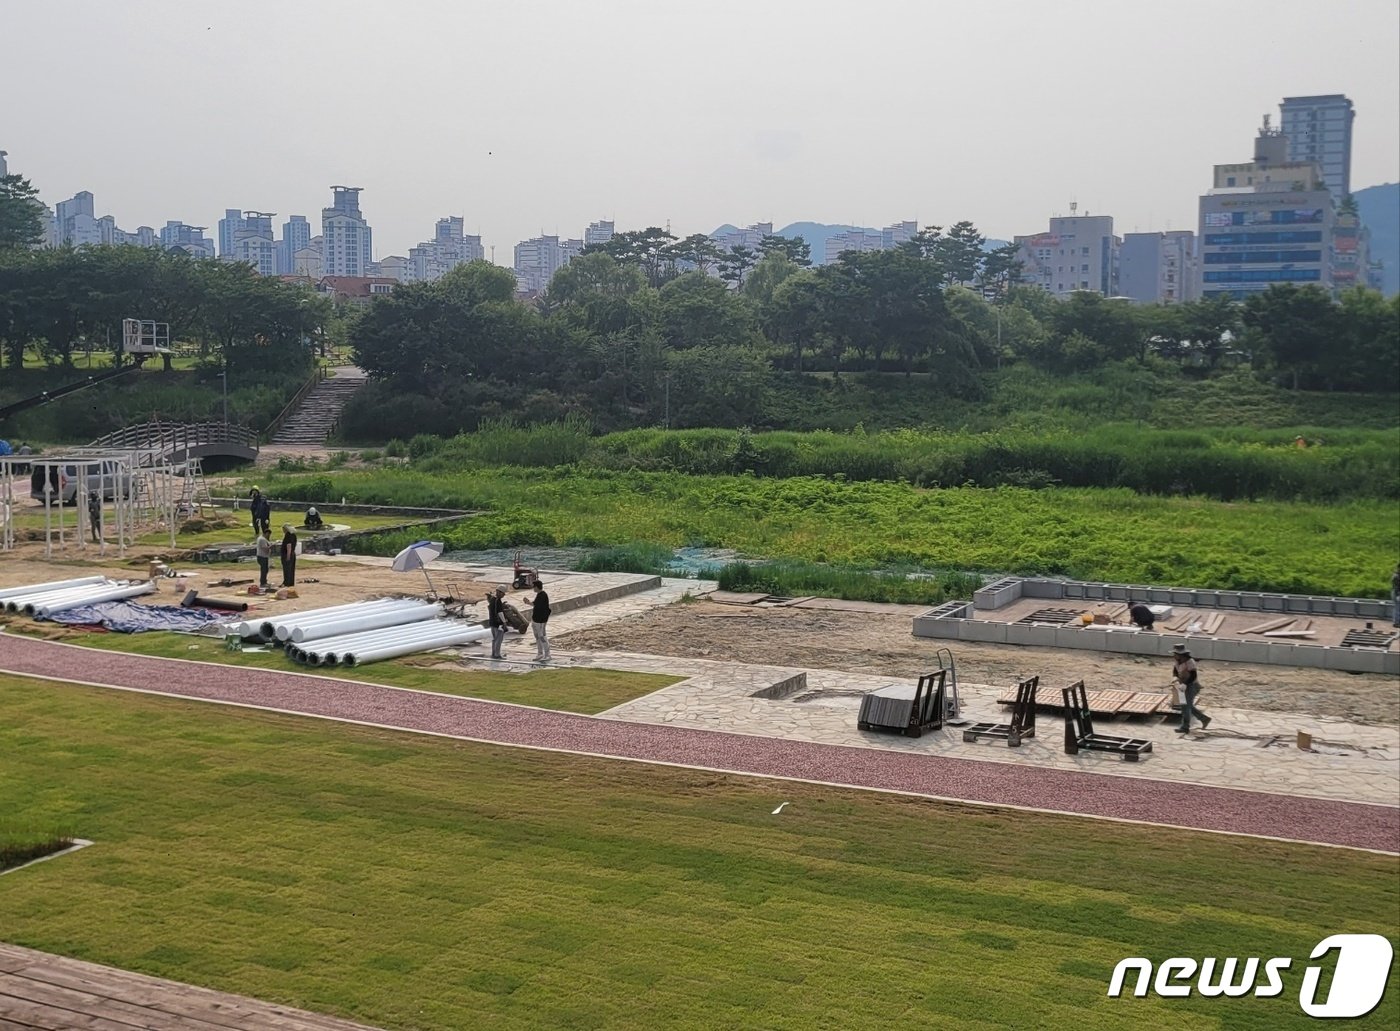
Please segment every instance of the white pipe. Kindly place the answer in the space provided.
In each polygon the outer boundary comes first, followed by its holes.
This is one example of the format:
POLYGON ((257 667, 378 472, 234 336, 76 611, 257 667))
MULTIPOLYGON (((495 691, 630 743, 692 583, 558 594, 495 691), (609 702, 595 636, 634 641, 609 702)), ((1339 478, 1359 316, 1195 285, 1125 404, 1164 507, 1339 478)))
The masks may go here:
POLYGON ((9 611, 31 614, 40 607, 49 603, 78 597, 82 597, 114 587, 127 585, 128 582, 109 581, 105 583, 33 595, 25 595, 5 600, 5 606, 9 611))
POLYGON ((388 645, 372 650, 346 654, 341 658, 347 668, 421 651, 435 650, 440 648, 469 643, 489 636, 489 629, 477 626, 469 629, 446 630, 439 636, 426 641, 410 642, 394 645, 388 645))
POLYGON ((274 621, 277 640, 288 640, 296 630, 335 624, 348 620, 381 613, 405 611, 426 604, 416 600, 386 600, 376 602, 360 603, 347 607, 344 611, 303 619, 290 616, 282 620, 274 621))
POLYGON ((90 576, 70 580, 56 581, 4 589, 0 589, 0 599, 4 599, 25 594, 44 592, 84 586, 106 582, 106 576, 90 576))
POLYGON ((15 595, 4 600, 2 604, 11 611, 18 611, 27 604, 42 600, 76 594, 101 588, 117 582, 104 579, 101 583, 15 595))
POLYGON ((144 594, 154 593, 157 587, 151 582, 145 582, 137 585, 113 588, 102 592, 94 596, 50 603, 37 610, 36 614, 43 618, 47 618, 58 612, 88 604, 120 600, 144 594))
POLYGON ((300 646, 305 651, 323 651, 328 649, 343 650, 346 646, 374 640, 399 638, 420 633, 431 629, 436 620, 417 620, 411 623, 372 629, 368 629, 321 639, 300 646))
POLYGON ((333 615, 367 606, 378 607, 397 605, 414 599, 382 599, 374 602, 358 602, 301 611, 262 620, 257 624, 257 631, 270 640, 275 635, 276 627, 327 615, 333 615))
POLYGON ((410 624, 434 618, 442 614, 443 607, 435 603, 425 603, 420 605, 369 613, 333 622, 314 624, 310 626, 298 626, 291 630, 290 640, 299 643, 382 628, 410 624))
POLYGON ((319 656, 332 664, 336 661, 335 657, 348 650, 375 647, 382 644, 411 640, 429 636, 436 632, 435 627, 445 621, 427 621, 407 625, 317 641, 302 651, 311 659, 319 656))

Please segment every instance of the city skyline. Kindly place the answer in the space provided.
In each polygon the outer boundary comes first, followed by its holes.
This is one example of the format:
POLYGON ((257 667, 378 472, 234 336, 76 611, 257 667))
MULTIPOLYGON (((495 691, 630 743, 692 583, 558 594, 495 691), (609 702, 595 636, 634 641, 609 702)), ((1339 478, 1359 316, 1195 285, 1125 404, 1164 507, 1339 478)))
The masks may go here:
POLYGON ((600 218, 630 229, 669 223, 680 237, 730 223, 813 221, 874 227, 909 217, 924 225, 971 219, 990 237, 1007 239, 1070 209, 1114 215, 1119 231, 1189 229, 1213 164, 1247 155, 1248 132, 1286 96, 1344 93, 1356 103, 1353 189, 1400 179, 1400 74, 1394 54, 1400 11, 1391 1, 1363 0, 1340 9, 1299 2, 1182 3, 1166 11, 1086 0, 1057 7, 981 5, 969 10, 934 4, 717 3, 697 10, 631 2, 534 5, 529 22, 512 8, 403 3, 387 18, 367 5, 251 2, 235 10, 151 0, 109 5, 78 0, 9 2, 6 35, 17 45, 0 76, 30 100, 7 111, 4 141, 12 168, 32 179, 50 204, 89 189, 122 226, 216 223, 219 211, 235 206, 317 217, 328 183, 352 182, 364 188, 365 216, 375 228, 375 258, 406 253, 445 214, 457 215, 507 263, 514 243, 541 235, 574 236, 600 218), (190 76, 127 55, 142 53, 201 56, 190 76), (55 21, 81 30, 66 34, 62 69, 45 43, 55 21), (1228 77, 1220 63, 1221 39, 1249 39, 1249 47, 1229 48, 1228 77), (439 42, 458 45, 462 61, 435 60, 439 42), (1166 57, 1151 74, 1137 71, 1148 52, 1166 57), (554 70, 536 75, 540 54, 552 55, 554 70))

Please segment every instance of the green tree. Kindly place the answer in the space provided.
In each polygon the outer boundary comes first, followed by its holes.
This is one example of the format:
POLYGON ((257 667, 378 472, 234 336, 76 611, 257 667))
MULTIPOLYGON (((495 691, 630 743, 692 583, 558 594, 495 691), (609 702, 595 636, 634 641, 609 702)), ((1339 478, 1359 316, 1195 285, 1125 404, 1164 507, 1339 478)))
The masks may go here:
POLYGON ((44 208, 38 197, 38 192, 27 179, 17 174, 8 174, 0 178, 0 250, 29 248, 40 245, 45 238, 44 223, 44 208))
POLYGON ((761 318, 765 333, 772 342, 791 348, 794 358, 794 369, 800 373, 804 351, 815 347, 816 341, 824 326, 824 304, 822 282, 815 272, 803 269, 787 277, 776 287, 769 303, 761 309, 761 318))
POLYGON ((747 304, 717 279, 696 271, 683 274, 663 287, 660 292, 660 312, 664 338, 669 347, 679 349, 699 347, 733 346, 750 343, 751 319, 747 304))
POLYGON ((948 229, 947 234, 937 241, 933 257, 939 260, 949 280, 960 285, 967 285, 977 281, 981 277, 985 255, 983 248, 985 238, 970 221, 960 221, 948 229))
POLYGON ((758 254, 755 250, 738 244, 722 255, 719 260, 720 277, 737 289, 742 287, 749 272, 757 264, 758 254))
POLYGON ((782 250, 773 250, 760 259, 748 277, 741 293, 760 310, 770 302, 776 289, 789 277, 801 271, 802 267, 790 260, 782 250))
POLYGON ((1321 374, 1328 360, 1338 325, 1337 307, 1325 291, 1314 285, 1299 287, 1292 284, 1279 284, 1247 298, 1241 319, 1269 361, 1289 378, 1295 390, 1302 384, 1322 379, 1321 374))
POLYGON ((796 266, 811 267, 810 246, 800 237, 788 237, 777 235, 769 235, 760 241, 758 249, 764 259, 777 253, 796 266))
POLYGON ((717 264, 720 258, 719 247, 705 234, 693 234, 670 245, 668 249, 672 260, 678 263, 682 261, 698 272, 706 273, 717 264))

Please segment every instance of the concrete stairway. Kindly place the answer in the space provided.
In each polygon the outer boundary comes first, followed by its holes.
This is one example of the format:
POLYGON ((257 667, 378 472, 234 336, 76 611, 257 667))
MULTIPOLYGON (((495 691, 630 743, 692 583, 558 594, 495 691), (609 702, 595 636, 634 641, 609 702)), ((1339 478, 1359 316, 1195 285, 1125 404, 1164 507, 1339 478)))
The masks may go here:
POLYGON ((353 366, 332 368, 330 376, 317 384, 302 400, 298 406, 276 431, 270 443, 276 445, 323 445, 349 399, 367 382, 363 371, 353 366))

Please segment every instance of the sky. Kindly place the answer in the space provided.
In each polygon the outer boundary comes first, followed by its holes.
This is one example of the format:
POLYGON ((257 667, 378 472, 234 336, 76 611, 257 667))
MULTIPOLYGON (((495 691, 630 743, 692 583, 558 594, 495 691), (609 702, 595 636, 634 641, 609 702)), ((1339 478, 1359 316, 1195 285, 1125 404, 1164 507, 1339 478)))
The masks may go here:
POLYGON ((217 0, 0 0, 0 148, 50 205, 86 188, 124 230, 177 220, 214 227, 226 208, 254 209, 309 216, 316 232, 333 183, 362 187, 361 206, 374 231, 375 257, 407 253, 445 215, 461 215, 501 264, 511 264, 514 243, 542 233, 579 238, 588 222, 612 218, 620 230, 667 224, 679 237, 730 223, 814 221, 879 226, 906 219, 943 226, 968 218, 993 239, 1042 231, 1053 214, 1111 214, 1118 233, 1196 227, 1197 196, 1210 186, 1212 164, 1249 160, 1257 127, 1284 96, 1344 93, 1356 103, 1352 189, 1400 180, 1400 4, 1393 0, 957 0, 217 0))

